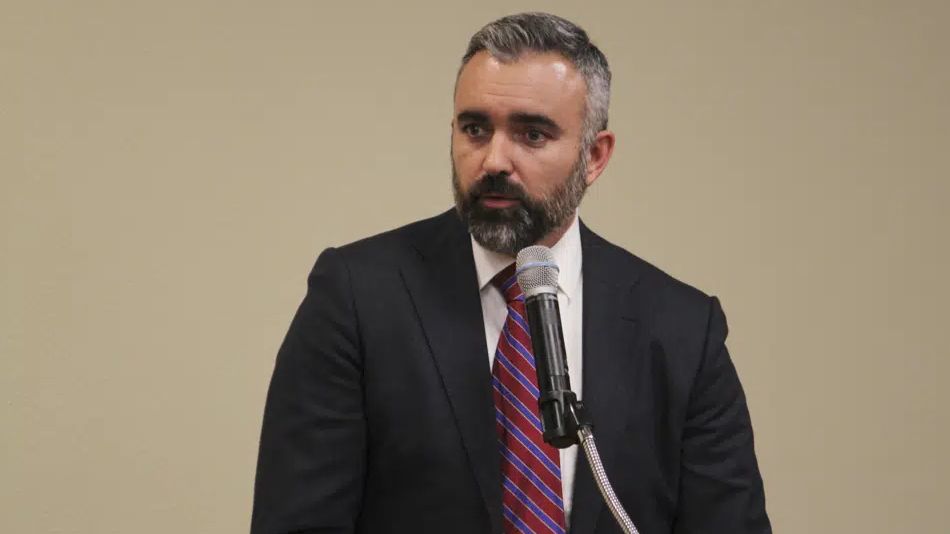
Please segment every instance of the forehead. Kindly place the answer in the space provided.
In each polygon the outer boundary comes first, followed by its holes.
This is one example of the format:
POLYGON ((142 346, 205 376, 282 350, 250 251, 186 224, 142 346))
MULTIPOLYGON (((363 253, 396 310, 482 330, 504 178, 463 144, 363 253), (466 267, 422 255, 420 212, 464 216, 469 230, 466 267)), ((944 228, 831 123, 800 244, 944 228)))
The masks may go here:
POLYGON ((466 111, 481 111, 493 118, 500 118, 513 113, 529 113, 546 115, 566 126, 575 122, 579 124, 583 117, 586 92, 586 85, 583 78, 570 61, 555 53, 525 53, 516 60, 506 64, 484 51, 480 51, 471 58, 461 71, 456 85, 455 102, 456 114, 466 111))

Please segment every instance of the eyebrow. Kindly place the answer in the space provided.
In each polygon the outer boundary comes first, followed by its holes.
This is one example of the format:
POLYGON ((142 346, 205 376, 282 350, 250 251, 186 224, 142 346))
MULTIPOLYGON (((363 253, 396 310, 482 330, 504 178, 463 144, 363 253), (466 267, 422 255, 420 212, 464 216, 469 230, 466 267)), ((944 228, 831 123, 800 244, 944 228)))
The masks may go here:
POLYGON ((457 116, 457 122, 466 122, 485 123, 489 122, 489 118, 487 114, 483 112, 477 111, 462 111, 457 116))
POLYGON ((542 114, 524 113, 514 113, 509 116, 509 121, 516 124, 523 125, 541 126, 550 129, 557 133, 561 133, 562 129, 554 120, 547 116, 542 114))
MULTIPOLYGON (((512 123, 524 126, 541 126, 549 129, 558 134, 562 133, 563 129, 552 119, 546 115, 534 113, 517 112, 509 115, 508 120, 512 123)), ((457 117, 457 122, 489 123, 490 119, 487 113, 475 110, 467 110, 459 113, 457 117)))

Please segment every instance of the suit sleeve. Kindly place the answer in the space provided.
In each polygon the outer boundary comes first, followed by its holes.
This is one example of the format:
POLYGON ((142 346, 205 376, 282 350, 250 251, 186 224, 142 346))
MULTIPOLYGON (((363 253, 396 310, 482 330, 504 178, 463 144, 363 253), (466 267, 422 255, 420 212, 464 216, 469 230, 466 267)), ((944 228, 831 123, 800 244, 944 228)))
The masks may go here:
POLYGON ((754 451, 753 434, 745 397, 736 371, 725 345, 727 326, 719 301, 714 296, 710 301, 710 310, 703 356, 690 396, 683 436, 680 490, 678 512, 674 532, 678 534, 723 533, 737 534, 772 533, 766 512, 764 490, 754 451))
POLYGON ((317 260, 308 280, 308 291, 295 316, 278 354, 266 401, 260 444, 251 527, 251 534, 287 534, 346 533, 353 532, 361 503, 365 465, 366 434, 361 387, 362 366, 357 323, 349 274, 340 253, 328 248, 317 260))

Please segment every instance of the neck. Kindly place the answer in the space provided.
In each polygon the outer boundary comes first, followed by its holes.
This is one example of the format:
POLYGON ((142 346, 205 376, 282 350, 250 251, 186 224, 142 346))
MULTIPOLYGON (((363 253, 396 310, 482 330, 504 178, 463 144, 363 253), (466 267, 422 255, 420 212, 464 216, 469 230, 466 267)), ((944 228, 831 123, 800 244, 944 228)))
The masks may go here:
POLYGON ((577 216, 575 212, 560 226, 551 231, 535 244, 550 248, 557 244, 571 226, 577 216))

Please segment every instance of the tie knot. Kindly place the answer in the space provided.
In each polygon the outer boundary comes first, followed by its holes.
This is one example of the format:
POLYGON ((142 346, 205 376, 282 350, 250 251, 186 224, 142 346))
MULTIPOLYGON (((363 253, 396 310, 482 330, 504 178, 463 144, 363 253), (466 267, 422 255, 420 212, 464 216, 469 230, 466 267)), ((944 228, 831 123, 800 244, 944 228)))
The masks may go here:
POLYGON ((515 273, 515 264, 512 263, 496 275, 492 280, 492 284, 500 289, 505 299, 508 304, 518 300, 523 300, 523 293, 517 282, 517 277, 515 273))

